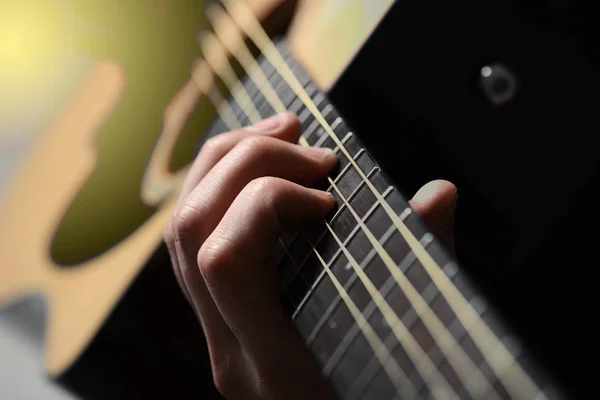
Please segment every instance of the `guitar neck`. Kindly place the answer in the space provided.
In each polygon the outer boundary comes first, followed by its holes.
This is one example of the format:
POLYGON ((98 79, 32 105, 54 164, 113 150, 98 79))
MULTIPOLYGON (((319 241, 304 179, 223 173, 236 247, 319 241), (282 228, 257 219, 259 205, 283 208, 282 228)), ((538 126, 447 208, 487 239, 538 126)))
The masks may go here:
MULTIPOLYGON (((277 267, 282 303, 288 310, 302 336, 343 398, 391 398, 400 393, 412 398, 508 398, 541 399, 557 396, 554 389, 546 385, 547 378, 530 360, 519 344, 441 244, 427 229, 410 207, 406 199, 389 180, 361 142, 289 54, 283 42, 277 47, 285 59, 284 66, 271 57, 260 56, 259 68, 241 81, 237 90, 247 93, 262 117, 273 115, 275 107, 263 88, 257 87, 253 74, 267 76, 271 87, 288 110, 298 114, 302 124, 302 136, 310 146, 333 148, 341 160, 325 186, 336 198, 337 206, 322 222, 282 237, 277 250, 280 260, 277 267), (295 80, 291 81, 285 70, 294 72, 295 80)), ((239 123, 246 125, 251 122, 240 100, 234 96, 227 101, 239 123)), ((213 129, 213 134, 226 130, 221 120, 213 129)))

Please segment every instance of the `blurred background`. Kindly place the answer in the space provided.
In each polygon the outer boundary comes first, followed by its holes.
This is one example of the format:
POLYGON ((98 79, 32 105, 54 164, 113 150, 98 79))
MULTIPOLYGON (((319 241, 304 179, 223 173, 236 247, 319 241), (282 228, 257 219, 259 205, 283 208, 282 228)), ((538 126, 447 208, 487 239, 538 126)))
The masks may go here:
MULTIPOLYGON (((44 285, 51 285, 53 274, 78 274, 90 269, 138 234, 140 228, 153 223, 154 229, 135 265, 122 262, 122 269, 130 268, 133 277, 154 252, 159 241, 161 201, 151 205, 141 199, 140 190, 145 171, 163 129, 165 110, 177 93, 189 84, 191 66, 200 52, 194 35, 205 25, 202 0, 101 0, 0 0, 0 244, 0 399, 71 399, 75 397, 46 377, 47 328, 58 315, 49 311, 44 285), (102 75, 107 84, 120 89, 120 95, 103 120, 97 121, 91 132, 77 130, 77 125, 86 126, 69 112, 70 103, 100 64, 113 75, 102 75), (45 200, 53 198, 68 202, 65 210, 44 208, 45 200), (59 178, 62 170, 79 175, 68 183, 59 178), (60 222, 49 224, 39 219, 40 215, 52 220, 58 213, 60 222), (42 287, 29 287, 27 279, 40 281, 42 287), (37 208, 31 213, 29 201, 37 208), (48 280, 36 279, 44 274, 48 280)), ((194 98, 195 106, 173 149, 167 172, 174 175, 193 159, 203 128, 214 115, 214 107, 204 99, 194 98)), ((95 286, 89 300, 94 303, 103 292, 121 294, 107 279, 105 288, 95 286)), ((108 317, 99 312, 81 326, 108 317)), ((95 107, 93 92, 88 104, 74 104, 80 107, 95 107)), ((67 383, 79 382, 76 368, 67 383)), ((73 365, 65 363, 55 369, 62 373, 73 365)), ((75 316, 63 315, 73 325, 80 321, 75 316)), ((82 298, 79 312, 86 313, 86 298, 82 298)), ((170 267, 162 261, 162 272, 170 267)), ((99 311, 111 313, 111 306, 99 311)))
MULTIPOLYGON (((63 28, 58 11, 59 5, 51 1, 11 0, 0 0, 0 203, 12 182, 13 175, 38 137, 51 123, 85 74, 92 62, 90 58, 72 47, 63 28)), ((43 296, 33 296, 1 309, 0 314, 0 398, 8 400, 17 399, 76 399, 73 395, 48 380, 43 370, 43 349, 45 313, 43 296)), ((0 219, 0 229, 7 229, 0 219)), ((8 265, 0 265, 4 270, 8 265)))

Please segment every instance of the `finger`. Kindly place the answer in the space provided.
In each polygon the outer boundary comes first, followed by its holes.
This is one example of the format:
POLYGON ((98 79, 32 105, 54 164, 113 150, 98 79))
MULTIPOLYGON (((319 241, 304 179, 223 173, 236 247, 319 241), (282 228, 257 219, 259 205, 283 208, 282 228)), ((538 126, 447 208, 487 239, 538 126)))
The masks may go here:
MULTIPOLYGON (((264 120, 252 126, 218 135, 207 141, 194 161, 184 182, 174 209, 175 214, 189 194, 212 167, 240 141, 252 135, 265 135, 290 142, 296 142, 299 137, 299 122, 296 116, 290 113, 283 113, 264 120)), ((179 285, 187 299, 191 303, 188 290, 181 274, 181 270, 175 247, 172 222, 169 220, 164 232, 165 243, 168 247, 174 272, 179 285)))
MULTIPOLYGON (((222 332, 225 328, 206 291, 196 263, 196 256, 200 247, 217 225, 239 192, 251 181, 264 175, 308 183, 323 179, 328 171, 335 165, 337 158, 331 151, 305 148, 272 138, 255 136, 244 140, 225 156, 192 191, 174 218, 174 245, 178 260, 181 277, 204 328, 208 340, 218 340, 222 343, 234 340, 228 332, 222 332)), ((217 347, 228 347, 224 344, 217 347)))
POLYGON ((217 135, 208 140, 202 147, 199 154, 192 165, 180 192, 180 199, 185 199, 206 174, 212 169, 217 162, 221 159, 243 139, 255 135, 264 135, 293 143, 298 141, 300 134, 300 123, 297 117, 291 113, 282 113, 266 119, 255 124, 241 129, 217 135))
POLYGON ((277 178, 261 178, 251 182, 237 197, 217 227, 206 241, 199 252, 197 261, 202 274, 221 314, 240 342, 251 363, 273 398, 289 398, 284 394, 294 393, 300 398, 309 398, 324 389, 320 370, 278 300, 274 267, 266 264, 271 248, 283 230, 296 228, 323 217, 334 206, 334 199, 329 193, 311 189, 277 178))
POLYGON ((450 182, 443 180, 435 180, 424 185, 414 196, 411 200, 410 204, 414 211, 419 214, 430 231, 435 235, 452 251, 454 247, 454 219, 458 196, 456 187, 450 182))
POLYGON ((193 238, 193 242, 203 241, 217 225, 224 214, 239 193, 249 182, 260 177, 269 176, 285 179, 304 185, 311 185, 323 180, 327 174, 337 163, 337 157, 331 149, 306 148, 271 138, 254 136, 243 140, 218 163, 196 187, 189 195, 185 204, 180 211, 180 217, 186 219, 191 230, 202 225, 202 235, 193 238))

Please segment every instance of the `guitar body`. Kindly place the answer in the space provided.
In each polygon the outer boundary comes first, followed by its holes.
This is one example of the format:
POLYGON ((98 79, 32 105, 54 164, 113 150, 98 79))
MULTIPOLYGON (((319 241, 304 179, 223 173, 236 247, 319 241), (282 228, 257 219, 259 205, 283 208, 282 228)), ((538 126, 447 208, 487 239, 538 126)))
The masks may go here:
MULTIPOLYGON (((570 394, 585 394, 592 370, 583 369, 584 343, 592 343, 591 329, 574 329, 569 320, 581 321, 591 310, 591 285, 575 267, 567 274, 566 265, 583 266, 590 261, 600 213, 594 208, 598 183, 598 157, 587 130, 597 126, 590 98, 600 86, 595 74, 597 55, 572 26, 579 15, 494 4, 472 0, 454 4, 431 0, 424 2, 306 0, 293 2, 255 0, 247 1, 271 35, 284 34, 290 53, 299 62, 365 144, 392 181, 407 197, 428 180, 446 177, 460 188, 456 250, 462 266, 511 324, 531 351, 570 394), (493 86, 497 75, 505 86, 493 86)), ((97 58, 86 79, 34 147, 0 206, 0 304, 11 304, 31 294, 43 292, 47 308, 45 368, 49 376, 84 398, 216 398, 201 329, 177 286, 162 239, 162 233, 187 167, 216 114, 202 88, 190 73, 196 45, 192 39, 168 53, 171 63, 160 64, 161 55, 142 54, 157 65, 154 77, 132 58, 117 51, 112 54, 95 41, 85 43, 97 58), (136 115, 152 116, 142 127, 150 132, 135 131, 141 120, 136 115), (148 89, 148 82, 157 82, 156 89, 148 89)), ((172 3, 177 10, 165 29, 172 35, 156 46, 164 50, 186 35, 193 36, 198 26, 209 26, 202 13, 193 16, 186 7, 172 3)))
MULTIPOLYGON (((162 242, 162 232, 188 164, 193 159, 198 143, 216 112, 191 79, 192 61, 201 54, 193 34, 201 27, 209 28, 203 13, 203 2, 193 1, 138 6, 153 25, 136 24, 137 16, 124 14, 120 1, 103 5, 103 10, 76 0, 65 15, 65 21, 84 19, 85 24, 107 26, 125 39, 122 44, 109 47, 91 31, 76 31, 76 49, 93 60, 80 83, 69 82, 57 91, 77 87, 48 128, 32 146, 0 204, 0 305, 7 307, 42 293, 46 309, 44 365, 48 375, 84 398, 193 397, 205 390, 207 398, 215 394, 202 332, 177 287, 162 242), (155 55, 131 51, 160 35, 153 31, 163 23, 166 39, 156 44, 155 55), (172 330, 160 332, 160 327, 168 326, 155 313, 160 311, 175 317, 172 330), (166 59, 170 60, 163 70, 139 72, 141 67, 166 59), (186 121, 176 133, 162 128, 183 115, 186 121), (154 91, 146 85, 149 81, 161 82, 154 91), (127 39, 133 33, 142 41, 134 44, 127 39), (126 51, 141 59, 138 63, 125 55, 126 51), (186 339, 171 335, 176 331, 184 333, 186 339), (157 300, 157 310, 148 302, 150 298, 157 300), (137 115, 152 116, 141 122, 137 115), (115 355, 124 362, 115 366, 115 355), (172 45, 183 40, 187 47, 172 45), (157 98, 151 105, 145 97, 157 98)), ((313 64, 312 69, 322 86, 330 86, 385 11, 388 1, 374 7, 365 2, 303 1, 252 0, 248 2, 259 19, 275 34, 286 31, 296 53, 313 64), (347 29, 352 32, 336 55, 320 49, 322 35, 334 38, 347 29), (312 24, 310 39, 304 37, 312 24)))

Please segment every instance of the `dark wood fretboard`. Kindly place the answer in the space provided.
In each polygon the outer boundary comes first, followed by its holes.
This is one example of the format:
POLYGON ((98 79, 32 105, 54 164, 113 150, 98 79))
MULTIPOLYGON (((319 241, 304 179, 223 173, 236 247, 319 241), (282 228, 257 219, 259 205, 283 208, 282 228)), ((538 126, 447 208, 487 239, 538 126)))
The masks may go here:
MULTIPOLYGON (((323 367, 323 373, 331 380, 341 397, 347 399, 384 399, 403 398, 440 399, 461 398, 507 399, 511 398, 542 399, 559 397, 555 390, 547 385, 547 379, 532 362, 480 294, 461 272, 454 260, 411 209, 405 197, 395 187, 327 99, 291 57, 281 42, 278 48, 297 78, 346 150, 343 152, 299 97, 296 85, 281 78, 281 65, 273 66, 264 56, 259 58, 260 67, 286 108, 298 115, 302 123, 303 136, 310 145, 335 149, 340 159, 339 167, 330 175, 335 185, 325 185, 336 196, 337 206, 323 222, 282 237, 279 248, 278 281, 282 300, 307 344, 323 367), (436 280, 389 215, 390 208, 433 260, 438 272, 436 280), (409 292, 403 290, 397 277, 390 272, 389 258, 411 287, 409 292), (390 325, 389 310, 404 328, 390 325), (375 288, 385 303, 376 300, 368 286, 375 288), (377 190, 389 207, 383 207, 372 187, 377 190), (471 324, 465 324, 464 310, 470 310, 471 324), (360 168, 371 184, 366 183, 356 167, 360 168), (372 237, 376 238, 380 247, 374 245, 372 237), (357 274, 356 265, 365 273, 357 274), (350 153, 353 163, 344 153, 350 153), (348 203, 338 195, 339 190, 348 203)), ((251 98, 262 117, 273 115, 276 110, 249 76, 239 82, 251 98)), ((249 118, 233 97, 229 101, 241 125, 250 124, 249 118)), ((226 131, 225 125, 217 121, 211 134, 226 131)))

